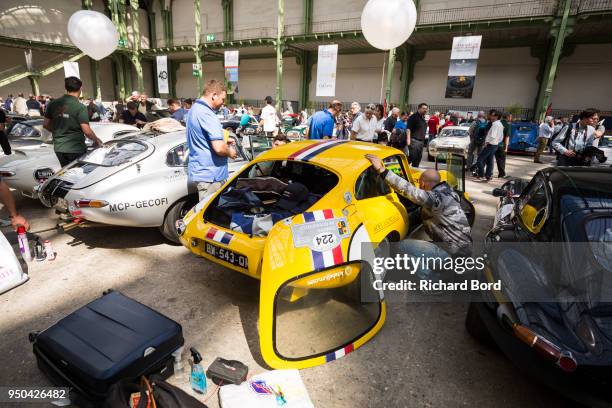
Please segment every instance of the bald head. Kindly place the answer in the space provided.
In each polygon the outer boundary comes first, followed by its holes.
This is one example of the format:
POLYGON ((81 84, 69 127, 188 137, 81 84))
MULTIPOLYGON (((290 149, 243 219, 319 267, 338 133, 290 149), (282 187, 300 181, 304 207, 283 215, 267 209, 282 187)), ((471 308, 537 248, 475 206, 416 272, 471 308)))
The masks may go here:
POLYGON ((421 174, 420 181, 420 185, 422 189, 428 191, 430 190, 441 181, 440 175, 437 170, 432 169, 428 169, 421 174))

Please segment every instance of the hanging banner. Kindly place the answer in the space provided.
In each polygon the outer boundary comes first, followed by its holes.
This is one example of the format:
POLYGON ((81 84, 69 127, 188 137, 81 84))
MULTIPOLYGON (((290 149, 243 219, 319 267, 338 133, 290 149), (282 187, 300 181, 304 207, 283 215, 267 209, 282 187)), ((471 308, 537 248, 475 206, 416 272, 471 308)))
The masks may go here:
POLYGON ((454 37, 448 74, 445 98, 464 98, 468 99, 472 98, 479 55, 481 46, 482 36, 464 36, 460 37, 454 37))
POLYGON ((232 50, 230 51, 224 51, 225 83, 227 90, 227 94, 231 94, 238 93, 238 84, 239 56, 239 50, 232 50))
POLYGON ((161 56, 156 56, 157 70, 157 76, 158 94, 169 94, 169 80, 167 64, 167 55, 161 56))
POLYGON ((65 76, 65 78, 73 76, 79 78, 80 80, 80 74, 78 62, 74 61, 64 61, 63 64, 65 76))
POLYGON ((335 96, 336 76, 338 45, 336 44, 332 44, 330 45, 320 45, 318 49, 317 77, 316 96, 325 96, 330 97, 335 96))

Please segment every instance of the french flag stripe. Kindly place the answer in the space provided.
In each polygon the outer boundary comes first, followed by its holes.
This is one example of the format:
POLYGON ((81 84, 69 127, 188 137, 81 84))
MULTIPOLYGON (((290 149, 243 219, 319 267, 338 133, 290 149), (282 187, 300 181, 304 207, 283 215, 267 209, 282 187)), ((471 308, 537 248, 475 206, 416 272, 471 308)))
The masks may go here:
POLYGON ((351 343, 343 348, 336 351, 332 353, 330 353, 325 356, 326 360, 326 362, 330 362, 340 358, 354 351, 354 347, 353 343, 351 343))
POLYGON ((321 210, 323 211, 323 215, 325 219, 329 219, 333 218, 333 211, 330 209, 324 209, 326 210, 321 210))
POLYGON ((296 152, 290 156, 289 157, 290 159, 301 160, 305 157, 314 153, 331 143, 335 141, 331 140, 328 140, 326 141, 322 141, 307 147, 296 152))
POLYGON ((335 140, 328 143, 325 143, 321 145, 318 149, 308 152, 306 152, 300 155, 297 159, 304 161, 308 161, 315 157, 317 155, 337 145, 342 144, 348 142, 345 140, 335 140))
POLYGON ((217 231, 217 229, 213 227, 211 227, 208 232, 206 236, 206 238, 211 239, 213 239, 217 231))
POLYGON ((303 153, 308 151, 318 146, 318 144, 314 144, 316 145, 307 146, 295 152, 288 157, 289 160, 293 160, 298 156, 303 153))
POLYGON ((336 264, 335 261, 333 251, 324 251, 323 253, 322 251, 323 260, 325 267, 330 267, 335 265, 336 264))
POLYGON ((324 260, 323 253, 316 251, 311 251, 312 253, 313 265, 315 270, 317 270, 325 268, 325 264, 324 260))
POLYGON ((321 221, 325 219, 324 212, 321 210, 315 210, 313 213, 315 221, 321 221))
POLYGON ((340 264, 344 262, 341 245, 338 245, 338 246, 332 249, 331 251, 333 259, 333 264, 336 265, 340 264))
POLYGON ((224 233, 223 237, 221 239, 221 243, 225 244, 229 244, 233 236, 234 235, 232 235, 228 233, 224 233))
POLYGON ((222 242, 222 240, 225 234, 225 232, 220 230, 217 230, 214 235, 212 239, 217 242, 222 242))
POLYGON ((315 221, 315 218, 313 213, 311 212, 304 212, 303 214, 305 223, 306 222, 311 222, 315 221))

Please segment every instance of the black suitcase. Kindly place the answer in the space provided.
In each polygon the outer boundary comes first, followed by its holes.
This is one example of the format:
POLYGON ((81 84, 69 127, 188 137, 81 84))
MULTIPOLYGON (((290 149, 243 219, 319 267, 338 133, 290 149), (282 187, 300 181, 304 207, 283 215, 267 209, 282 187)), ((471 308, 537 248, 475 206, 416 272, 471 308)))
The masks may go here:
POLYGON ((30 334, 30 338, 39 368, 57 385, 71 387, 81 396, 92 401, 99 401, 104 399, 111 385, 123 379, 136 379, 142 375, 159 374, 166 379, 173 374, 173 353, 183 345, 184 341, 180 324, 153 310, 115 291, 108 291, 100 298, 75 311, 44 331, 30 334))

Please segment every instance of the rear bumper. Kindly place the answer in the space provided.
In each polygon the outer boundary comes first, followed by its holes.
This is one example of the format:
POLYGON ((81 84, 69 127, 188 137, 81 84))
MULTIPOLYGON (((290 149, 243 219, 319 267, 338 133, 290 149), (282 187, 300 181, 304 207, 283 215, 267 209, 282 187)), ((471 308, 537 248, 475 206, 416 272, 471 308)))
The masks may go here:
POLYGON ((579 366, 574 373, 566 373, 547 361, 543 360, 540 356, 499 324, 495 312, 484 303, 475 303, 476 309, 483 322, 497 345, 502 351, 522 373, 554 390, 560 394, 577 402, 595 407, 610 407, 612 402, 612 378, 609 374, 612 370, 612 366, 594 367, 579 366))

